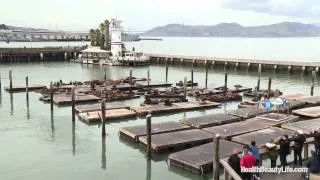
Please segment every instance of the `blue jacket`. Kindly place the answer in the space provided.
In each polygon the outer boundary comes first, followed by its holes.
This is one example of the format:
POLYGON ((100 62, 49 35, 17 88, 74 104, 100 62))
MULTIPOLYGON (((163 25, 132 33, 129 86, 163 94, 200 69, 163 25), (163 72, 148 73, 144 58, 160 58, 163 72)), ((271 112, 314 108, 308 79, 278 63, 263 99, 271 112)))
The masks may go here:
POLYGON ((250 147, 249 151, 253 154, 256 160, 260 160, 260 155, 257 147, 255 146, 250 146, 250 147))

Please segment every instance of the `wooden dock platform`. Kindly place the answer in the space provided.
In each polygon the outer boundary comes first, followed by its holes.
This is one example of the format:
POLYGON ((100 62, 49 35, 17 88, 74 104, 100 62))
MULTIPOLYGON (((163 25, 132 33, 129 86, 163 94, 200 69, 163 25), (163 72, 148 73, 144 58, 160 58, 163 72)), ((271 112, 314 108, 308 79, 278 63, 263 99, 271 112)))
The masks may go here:
MULTIPOLYGON (((158 152, 173 151, 182 150, 213 141, 213 135, 207 132, 197 129, 190 129, 192 130, 187 130, 174 132, 158 134, 152 135, 151 140, 151 148, 154 152, 158 152)), ((141 136, 143 137, 139 137, 139 142, 146 146, 147 142, 147 140, 146 136, 141 136)))
POLYGON ((301 130, 305 133, 311 133, 314 129, 318 129, 320 126, 320 118, 318 118, 314 119, 308 120, 296 122, 285 124, 284 124, 280 127, 295 131, 301 130))
MULTIPOLYGON (((151 125, 151 133, 152 135, 157 134, 173 132, 177 131, 181 131, 191 129, 191 127, 177 122, 165 122, 161 123, 156 123, 151 125)), ((142 136, 146 136, 146 125, 139 125, 141 126, 136 126, 126 127, 120 128, 119 132, 120 136, 133 141, 138 142, 138 138, 142 136)))
POLYGON ((314 118, 319 118, 320 116, 320 106, 314 106, 316 107, 311 107, 299 109, 293 110, 292 113, 297 115, 302 116, 314 118))
POLYGON ((202 116, 189 118, 182 120, 180 120, 180 123, 197 128, 203 128, 208 127, 225 124, 236 122, 241 120, 242 118, 240 117, 229 115, 222 113, 218 113, 220 114, 213 114, 202 116))
POLYGON ((309 97, 311 96, 307 96, 303 94, 300 93, 296 94, 283 95, 279 97, 284 98, 288 100, 299 100, 304 99, 309 97))
POLYGON ((221 106, 221 103, 209 102, 203 104, 196 102, 182 102, 180 103, 172 103, 172 105, 171 106, 167 106, 163 104, 147 105, 135 107, 132 107, 132 109, 136 112, 141 115, 144 115, 148 113, 149 112, 153 114, 162 113, 176 112, 183 111, 194 110, 198 109, 213 108, 221 106))
MULTIPOLYGON (((135 117, 136 115, 136 113, 130 110, 123 108, 119 108, 121 109, 110 109, 105 111, 106 117, 106 121, 111 120, 124 118, 135 117)), ((85 123, 89 123, 88 124, 101 122, 101 111, 91 111, 93 112, 78 113, 79 119, 83 120, 85 123)))
POLYGON ((232 111, 229 111, 228 114, 231 115, 240 117, 244 118, 248 119, 246 118, 251 118, 256 116, 259 115, 266 113, 267 113, 267 111, 263 109, 259 109, 256 107, 250 107, 246 108, 240 108, 236 110, 232 111))
MULTIPOLYGON (((26 91, 26 86, 12 86, 12 88, 10 91, 10 87, 4 87, 4 90, 8 92, 22 92, 26 91)), ((29 85, 28 87, 28 91, 33 91, 40 90, 46 87, 47 86, 43 85, 39 84, 40 85, 32 84, 34 85, 29 85)))
MULTIPOLYGON (((99 103, 97 104, 83 105, 79 105, 75 106, 75 108, 76 112, 81 113, 94 111, 98 111, 101 110, 101 104, 99 103)), ((122 109, 122 108, 126 109, 130 109, 130 106, 120 105, 112 105, 106 104, 106 110, 115 109, 122 109)))
MULTIPOLYGON (((215 147, 214 143, 209 143, 195 147, 182 151, 171 154, 168 157, 168 161, 170 165, 177 166, 179 167, 195 173, 201 174, 211 172, 213 168, 213 159, 214 155, 215 147)), ((234 151, 241 152, 242 148, 242 145, 232 142, 224 140, 220 140, 219 143, 219 150, 220 148, 219 154, 220 158, 228 157, 234 153, 234 151)))
MULTIPOLYGON (((172 83, 168 83, 159 81, 150 81, 149 83, 149 87, 153 87, 151 88, 160 87, 168 87, 172 86, 172 83)), ((135 83, 136 87, 143 88, 144 88, 148 87, 148 85, 147 81, 140 81, 135 83)))
POLYGON ((251 121, 240 121, 242 122, 238 122, 217 126, 201 129, 213 135, 215 135, 219 134, 222 138, 227 139, 231 138, 230 137, 255 131, 269 127, 270 126, 261 122, 251 121))
POLYGON ((254 118, 249 119, 246 121, 252 121, 261 122, 270 126, 279 126, 286 123, 293 122, 297 121, 299 118, 298 116, 284 114, 276 113, 270 113, 266 114, 260 115, 254 118))
MULTIPOLYGON (((62 93, 60 94, 54 94, 53 99, 54 103, 58 105, 70 105, 72 102, 72 94, 70 93, 62 93)), ((84 103, 97 102, 101 99, 100 98, 92 95, 89 95, 76 93, 75 98, 75 103, 84 103)))
POLYGON ((280 137, 287 133, 288 136, 292 136, 294 133, 294 131, 286 129, 284 129, 276 127, 271 127, 269 128, 260 130, 244 134, 237 136, 232 137, 231 139, 234 143, 235 142, 242 144, 250 144, 253 140, 255 141, 257 146, 260 147, 264 147, 265 144, 271 140, 269 139, 275 139, 273 140, 278 141, 280 137))
POLYGON ((310 96, 312 97, 303 98, 305 99, 300 99, 300 101, 302 101, 308 104, 310 104, 314 106, 316 105, 320 105, 320 96, 310 96))

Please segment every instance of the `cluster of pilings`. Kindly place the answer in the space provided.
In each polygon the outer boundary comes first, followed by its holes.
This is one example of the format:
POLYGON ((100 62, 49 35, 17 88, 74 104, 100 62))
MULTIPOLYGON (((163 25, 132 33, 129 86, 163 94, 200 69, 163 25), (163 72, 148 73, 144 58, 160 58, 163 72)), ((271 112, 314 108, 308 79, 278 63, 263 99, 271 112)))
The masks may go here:
POLYGON ((0 48, 0 63, 6 63, 23 62, 44 61, 59 61, 78 58, 77 57, 79 53, 84 47, 51 47, 45 48, 47 47, 43 48, 0 48))
POLYGON ((217 58, 211 57, 198 57, 198 58, 191 56, 161 55, 153 54, 146 54, 149 56, 151 63, 156 64, 176 65, 205 67, 212 68, 222 69, 227 70, 229 69, 238 70, 255 71, 261 68, 261 71, 286 72, 290 73, 296 72, 300 72, 303 74, 307 74, 315 71, 317 75, 319 72, 320 63, 318 62, 291 61, 264 60, 242 59, 217 58))

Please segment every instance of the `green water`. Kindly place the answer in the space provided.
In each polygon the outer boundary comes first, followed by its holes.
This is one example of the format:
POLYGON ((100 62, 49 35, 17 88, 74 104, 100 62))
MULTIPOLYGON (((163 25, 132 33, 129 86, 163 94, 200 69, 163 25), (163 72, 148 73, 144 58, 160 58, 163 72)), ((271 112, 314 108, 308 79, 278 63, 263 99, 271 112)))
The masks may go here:
MULTIPOLYGON (((51 117, 49 104, 45 104, 39 101, 40 94, 32 92, 29 95, 29 107, 27 106, 25 93, 14 93, 11 98, 9 93, 3 91, 3 87, 8 85, 8 70, 13 69, 13 84, 20 85, 25 84, 25 76, 29 76, 30 84, 44 83, 48 85, 50 81, 61 80, 65 81, 76 80, 80 81, 104 78, 104 71, 101 67, 76 64, 65 62, 53 62, 51 63, 17 64, 1 64, 0 69, 2 80, 2 88, 0 96, 0 140, 1 144, 0 163, 0 179, 44 179, 48 180, 67 179, 168 179, 211 179, 211 175, 200 176, 175 168, 169 168, 165 161, 167 155, 156 156, 149 164, 144 155, 144 148, 119 140, 118 131, 120 127, 145 124, 145 118, 133 118, 120 121, 113 121, 107 124, 107 137, 104 145, 101 136, 101 129, 98 125, 88 126, 77 120, 74 125, 74 132, 71 117, 71 108, 67 107, 59 108, 55 106, 53 117, 51 117)), ((311 77, 298 74, 288 74, 285 72, 276 74, 263 72, 261 86, 266 89, 268 76, 273 77, 272 88, 278 88, 286 93, 299 93, 310 94, 311 77)), ((153 123, 169 121, 177 121, 183 118, 228 111, 237 108, 238 101, 224 104, 221 108, 165 115, 151 118, 153 123)), ((251 87, 255 87, 257 79, 255 72, 248 72, 229 70, 229 84, 240 84, 251 87)), ((169 67, 169 82, 175 82, 182 80, 184 76, 190 77, 189 68, 179 66, 169 67)), ((130 68, 126 67, 107 67, 107 77, 116 79, 128 76, 130 68)), ((165 81, 165 68, 161 66, 150 66, 151 80, 165 81)), ((224 84, 224 75, 221 70, 209 70, 209 84, 224 84)), ((205 81, 204 69, 196 67, 194 76, 196 81, 202 86, 205 81)), ((133 68, 133 75, 137 77, 146 77, 148 67, 133 68)), ((139 105, 143 98, 120 102, 127 105, 139 105)), ((320 94, 316 85, 315 94, 320 94)))

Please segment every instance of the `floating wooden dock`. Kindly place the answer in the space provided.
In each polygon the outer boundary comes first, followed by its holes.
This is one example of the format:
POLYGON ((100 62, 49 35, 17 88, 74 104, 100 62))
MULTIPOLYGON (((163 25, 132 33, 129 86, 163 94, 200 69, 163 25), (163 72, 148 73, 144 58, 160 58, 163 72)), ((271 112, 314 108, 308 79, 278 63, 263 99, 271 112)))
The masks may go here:
MULTIPOLYGON (((118 109, 110 109, 105 111, 106 119, 106 121, 111 120, 124 118, 135 117, 136 115, 136 113, 128 109, 122 108, 118 109)), ((85 123, 89 124, 94 123, 101 122, 101 111, 94 111, 90 112, 80 113, 78 115, 81 120, 85 121, 85 123)))
MULTIPOLYGON (((179 167, 195 173, 203 174, 204 173, 211 172, 213 168, 213 159, 215 151, 215 147, 214 143, 208 143, 203 145, 195 147, 182 151, 171 154, 168 157, 168 161, 170 165, 177 166, 179 167)), ((222 158, 227 157, 231 155, 235 152, 241 152, 242 148, 242 145, 232 142, 224 140, 220 140, 219 143, 219 157, 222 158)))
POLYGON ((297 94, 292 94, 286 95, 282 95, 281 98, 284 98, 288 100, 299 100, 304 99, 309 97, 311 96, 307 96, 303 94, 299 93, 297 94))
MULTIPOLYGON (((155 152, 173 151, 182 150, 213 141, 213 135, 207 132, 197 129, 193 129, 189 130, 179 131, 175 132, 158 134, 152 135, 151 140, 151 149, 155 152)), ((147 138, 144 136, 140 137, 139 138, 139 142, 146 146, 147 142, 147 138)))
MULTIPOLYGON (((151 125, 151 133, 152 135, 157 134, 173 132, 177 131, 181 131, 191 129, 191 127, 177 122, 165 122, 161 123, 156 123, 151 125)), ((138 142, 138 138, 141 136, 146 136, 146 125, 139 125, 141 126, 136 126, 126 127, 120 128, 119 133, 120 133, 120 137, 124 137, 124 138, 138 142)))
POLYGON ((235 116, 234 116, 222 113, 218 113, 220 114, 213 114, 202 116, 190 118, 185 119, 180 121, 180 123, 197 128, 202 128, 214 126, 218 125, 231 123, 239 121, 243 118, 235 116))
POLYGON ((308 104, 315 105, 313 106, 318 105, 320 105, 320 96, 312 96, 307 98, 301 99, 299 100, 302 101, 308 104))
MULTIPOLYGON (((94 111, 98 111, 101 110, 101 104, 99 103, 97 104, 83 105, 79 105, 75 106, 75 108, 76 112, 81 113, 94 111)), ((106 110, 115 109, 122 109, 122 108, 126 109, 130 109, 130 106, 120 105, 112 105, 106 104, 106 110)))
POLYGON ((320 126, 320 118, 316 118, 316 119, 301 121, 292 123, 284 124, 280 127, 295 131, 301 130, 305 133, 311 133, 314 129, 318 129, 320 126))
MULTIPOLYGON (((172 83, 168 83, 159 81, 150 81, 149 83, 149 87, 153 87, 153 88, 158 87, 168 87, 172 86, 172 83)), ((140 81, 135 83, 136 87, 143 88, 144 88, 148 87, 148 85, 147 81, 140 81)))
POLYGON ((292 113, 300 116, 303 116, 307 117, 316 118, 320 117, 320 106, 316 106, 314 107, 310 107, 301 109, 293 110, 292 113))
MULTIPOLYGON (((60 94, 54 94, 53 98, 53 102, 58 105, 70 105, 72 102, 72 94, 66 93, 62 93, 60 94)), ((75 103, 84 103, 97 102, 101 99, 100 98, 92 95, 81 94, 77 93, 75 96, 75 103)))
MULTIPOLYGON (((4 87, 4 90, 8 92, 21 92, 26 91, 26 86, 12 86, 12 89, 9 88, 11 87, 4 87)), ((31 91, 40 90, 46 87, 45 85, 39 85, 33 84, 35 85, 29 85, 28 87, 28 91, 31 91)))
POLYGON ((276 141, 278 141, 280 137, 287 133, 288 136, 292 136, 294 133, 294 131, 286 129, 284 129, 276 127, 272 127, 270 128, 264 129, 248 133, 237 136, 232 137, 231 139, 234 143, 235 142, 242 144, 249 144, 252 142, 250 141, 255 141, 257 146, 260 147, 262 147, 268 142, 272 139, 276 141))
POLYGON ((149 112, 153 114, 160 113, 164 113, 175 112, 191 110, 202 109, 209 108, 213 108, 221 106, 221 104, 220 103, 210 102, 204 103, 204 104, 196 102, 182 102, 180 103, 172 103, 172 105, 171 106, 167 106, 163 104, 147 105, 135 107, 132 107, 132 109, 136 112, 141 115, 146 114, 149 112))
POLYGON ((273 126, 279 126, 286 123, 293 122, 297 121, 299 118, 298 116, 284 114, 276 113, 270 113, 266 114, 260 115, 254 118, 249 119, 246 121, 250 121, 261 122, 268 125, 273 126))
POLYGON ((233 111, 229 111, 228 114, 231 115, 232 115, 244 118, 251 118, 256 116, 262 114, 266 113, 267 111, 263 109, 259 109, 256 107, 250 107, 246 108, 241 108, 233 111))
POLYGON ((219 134, 222 138, 227 139, 231 138, 230 137, 255 131, 269 127, 270 126, 261 122, 251 121, 240 121, 242 122, 238 122, 217 126, 201 129, 203 130, 214 135, 215 135, 219 134))

